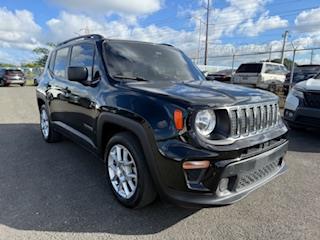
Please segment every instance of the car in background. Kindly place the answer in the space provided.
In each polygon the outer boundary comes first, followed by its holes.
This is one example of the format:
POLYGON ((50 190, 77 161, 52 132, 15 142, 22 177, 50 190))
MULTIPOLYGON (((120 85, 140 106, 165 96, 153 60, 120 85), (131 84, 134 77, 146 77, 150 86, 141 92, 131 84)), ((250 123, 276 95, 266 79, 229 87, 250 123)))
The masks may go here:
POLYGON ((275 91, 278 85, 282 85, 284 82, 288 71, 284 65, 276 63, 268 62, 261 62, 259 63, 249 63, 241 64, 237 70, 233 77, 233 83, 236 84, 246 85, 247 86, 260 88, 272 91, 275 91))
POLYGON ((222 82, 231 82, 231 79, 234 73, 235 72, 231 69, 227 69, 212 73, 208 73, 206 77, 208 81, 209 80, 214 80, 222 82))
POLYGON ((19 84, 20 86, 24 86, 26 82, 25 76, 23 72, 21 70, 17 69, 0 69, 0 86, 8 86, 12 84, 19 84))
MULTIPOLYGON (((308 80, 316 75, 320 72, 320 65, 299 65, 299 66, 295 68, 293 76, 292 86, 302 81, 308 80)), ((289 92, 290 82, 291 73, 288 73, 286 77, 286 79, 283 86, 283 91, 286 96, 289 92)))
POLYGON ((297 128, 312 127, 320 128, 320 73, 314 77, 308 80, 297 83, 292 89, 289 93, 286 100, 284 112, 284 118, 290 128, 297 129, 297 128))

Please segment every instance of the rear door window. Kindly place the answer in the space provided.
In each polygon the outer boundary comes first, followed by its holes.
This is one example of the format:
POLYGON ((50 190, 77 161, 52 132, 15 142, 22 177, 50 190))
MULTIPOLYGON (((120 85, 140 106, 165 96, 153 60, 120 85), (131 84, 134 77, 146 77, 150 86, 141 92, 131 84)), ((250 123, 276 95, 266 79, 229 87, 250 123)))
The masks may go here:
POLYGON ((265 73, 267 74, 271 74, 282 75, 286 74, 286 70, 284 66, 271 64, 266 64, 265 67, 265 73))
POLYGON ((260 73, 262 68, 262 64, 242 64, 237 70, 236 72, 239 73, 260 73))
POLYGON ((63 48, 58 50, 57 49, 56 55, 54 67, 53 72, 56 77, 58 77, 66 79, 67 76, 66 71, 68 64, 68 58, 69 48, 63 48))
POLYGON ((95 48, 93 44, 87 43, 83 43, 85 44, 81 44, 73 46, 71 54, 70 66, 77 67, 86 67, 88 71, 88 77, 87 81, 91 81, 92 79, 92 72, 94 57, 95 48))

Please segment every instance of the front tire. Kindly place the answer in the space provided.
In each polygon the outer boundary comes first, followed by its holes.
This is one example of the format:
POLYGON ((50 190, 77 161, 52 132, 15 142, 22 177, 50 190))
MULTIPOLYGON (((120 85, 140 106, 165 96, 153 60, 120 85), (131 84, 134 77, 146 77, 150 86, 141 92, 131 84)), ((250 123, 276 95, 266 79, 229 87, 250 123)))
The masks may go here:
POLYGON ((53 130, 52 126, 47 109, 45 105, 42 105, 40 108, 40 128, 42 136, 45 141, 49 143, 52 143, 61 141, 62 137, 59 133, 53 130))
POLYGON ((123 205, 130 208, 141 208, 153 202, 156 197, 156 193, 154 189, 152 180, 145 162, 145 157, 139 142, 134 135, 128 132, 123 132, 113 136, 108 143, 105 152, 105 158, 106 180, 117 200, 123 205))

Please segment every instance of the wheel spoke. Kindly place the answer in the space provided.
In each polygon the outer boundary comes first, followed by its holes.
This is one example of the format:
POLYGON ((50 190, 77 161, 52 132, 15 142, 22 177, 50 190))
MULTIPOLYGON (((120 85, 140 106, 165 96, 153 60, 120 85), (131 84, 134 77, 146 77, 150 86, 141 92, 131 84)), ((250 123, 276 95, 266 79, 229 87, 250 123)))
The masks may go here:
POLYGON ((138 177, 134 174, 127 174, 126 176, 131 179, 136 179, 138 177))
POLYGON ((135 186, 133 182, 131 181, 133 180, 129 180, 127 181, 131 189, 135 189, 135 186))
POLYGON ((117 156, 117 160, 120 164, 122 161, 121 152, 121 148, 118 146, 116 146, 117 156))
POLYGON ((125 192, 126 196, 129 196, 130 192, 128 188, 127 182, 125 181, 121 183, 123 184, 122 185, 125 192))

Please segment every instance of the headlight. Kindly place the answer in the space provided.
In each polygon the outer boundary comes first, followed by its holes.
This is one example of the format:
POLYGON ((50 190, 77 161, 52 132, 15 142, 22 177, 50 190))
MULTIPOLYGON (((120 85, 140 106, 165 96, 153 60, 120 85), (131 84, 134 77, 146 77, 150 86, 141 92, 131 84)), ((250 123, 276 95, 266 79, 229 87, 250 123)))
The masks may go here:
POLYGON ((299 98, 304 98, 304 95, 302 91, 301 90, 294 87, 294 88, 291 89, 291 94, 299 98))
POLYGON ((204 136, 208 136, 214 129, 216 125, 216 116, 213 110, 202 110, 198 112, 195 119, 195 126, 196 130, 200 135, 204 136))

